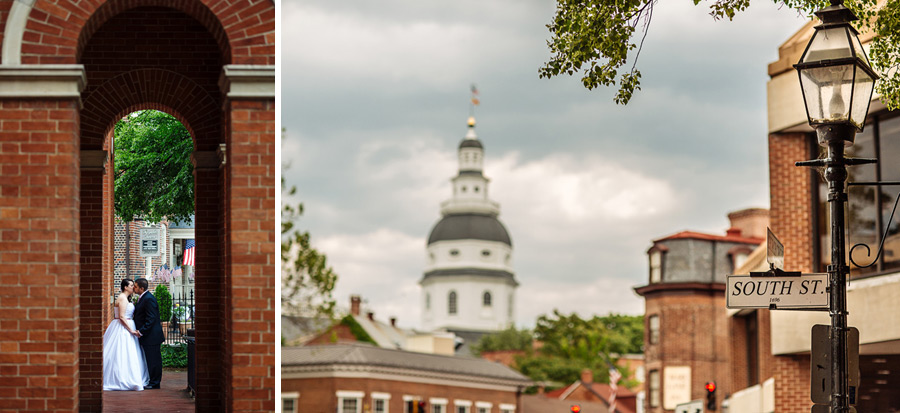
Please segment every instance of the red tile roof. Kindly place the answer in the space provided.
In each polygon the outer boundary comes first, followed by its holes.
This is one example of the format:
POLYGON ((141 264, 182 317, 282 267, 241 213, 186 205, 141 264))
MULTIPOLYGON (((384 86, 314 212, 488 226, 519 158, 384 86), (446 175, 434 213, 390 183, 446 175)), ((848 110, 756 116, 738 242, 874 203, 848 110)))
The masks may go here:
POLYGON ((731 233, 724 235, 716 235, 690 231, 682 231, 675 234, 655 240, 654 243, 668 240, 681 239, 693 239, 713 241, 720 241, 742 243, 752 244, 757 245, 761 244, 764 240, 763 238, 748 237, 744 237, 738 234, 731 233))

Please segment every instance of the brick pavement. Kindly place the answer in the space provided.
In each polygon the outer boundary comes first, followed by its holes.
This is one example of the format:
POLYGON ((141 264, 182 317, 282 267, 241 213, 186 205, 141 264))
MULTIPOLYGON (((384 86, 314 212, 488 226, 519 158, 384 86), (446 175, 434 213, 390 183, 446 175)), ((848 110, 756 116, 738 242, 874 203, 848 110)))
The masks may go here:
POLYGON ((187 372, 164 371, 161 383, 161 389, 157 390, 131 391, 103 391, 103 412, 107 413, 124 412, 159 412, 163 411, 172 413, 181 412, 195 412, 194 401, 187 390, 187 372))

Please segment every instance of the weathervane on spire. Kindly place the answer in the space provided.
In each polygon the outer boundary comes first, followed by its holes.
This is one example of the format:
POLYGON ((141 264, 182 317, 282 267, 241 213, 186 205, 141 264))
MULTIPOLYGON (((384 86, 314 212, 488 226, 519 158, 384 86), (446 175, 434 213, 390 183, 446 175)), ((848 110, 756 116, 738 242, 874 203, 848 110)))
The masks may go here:
POLYGON ((475 106, 476 106, 480 104, 480 100, 478 98, 478 91, 474 82, 471 86, 471 98, 470 113, 470 117, 474 117, 475 106))

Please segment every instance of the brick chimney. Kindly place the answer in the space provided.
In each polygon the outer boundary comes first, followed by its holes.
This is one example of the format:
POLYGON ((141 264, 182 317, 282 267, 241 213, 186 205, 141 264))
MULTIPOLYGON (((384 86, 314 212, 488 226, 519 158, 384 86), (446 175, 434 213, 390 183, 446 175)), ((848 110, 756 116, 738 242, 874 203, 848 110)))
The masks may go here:
POLYGON ((581 381, 585 383, 589 384, 593 382, 593 375, 592 370, 588 369, 583 369, 581 373, 581 381))
POLYGON ((728 230, 729 236, 733 231, 737 231, 741 236, 766 239, 767 234, 766 229, 769 224, 769 210, 761 208, 750 208, 732 212, 728 214, 731 228, 728 230))
POLYGON ((367 313, 367 317, 370 321, 374 321, 374 312, 370 312, 372 311, 368 312, 367 313))
POLYGON ((396 323, 397 319, 396 317, 391 317, 390 319, 390 323, 392 327, 396 327, 396 323))
POLYGON ((361 300, 360 296, 356 295, 351 295, 350 300, 351 298, 351 314, 357 316, 361 314, 360 310, 361 300))

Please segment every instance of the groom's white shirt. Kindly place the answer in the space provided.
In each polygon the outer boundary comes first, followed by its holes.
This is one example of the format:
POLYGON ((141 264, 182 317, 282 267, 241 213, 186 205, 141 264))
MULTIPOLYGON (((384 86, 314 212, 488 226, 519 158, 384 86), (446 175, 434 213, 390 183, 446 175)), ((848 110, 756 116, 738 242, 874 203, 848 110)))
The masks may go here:
MULTIPOLYGON (((140 300, 143 296, 145 294, 149 291, 145 290, 144 293, 143 291, 139 297, 139 302, 140 300)), ((139 336, 143 337, 142 336, 142 335, 139 330, 138 332, 139 336)))

